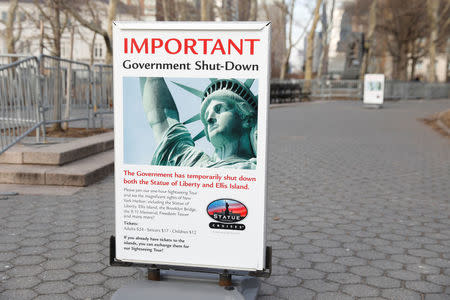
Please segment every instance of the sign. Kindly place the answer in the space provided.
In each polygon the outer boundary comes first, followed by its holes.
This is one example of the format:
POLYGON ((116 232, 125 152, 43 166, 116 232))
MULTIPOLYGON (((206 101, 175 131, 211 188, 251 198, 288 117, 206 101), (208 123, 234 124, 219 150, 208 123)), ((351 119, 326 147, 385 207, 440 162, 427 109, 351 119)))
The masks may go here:
POLYGON ((384 74, 365 74, 364 79, 364 95, 363 104, 369 104, 382 105, 384 100, 384 82, 385 78, 384 74))
POLYGON ((265 266, 265 224, 267 189, 267 119, 269 99, 270 53, 270 23, 258 22, 239 23, 171 22, 114 22, 115 178, 116 260, 128 262, 251 271, 263 270, 265 266))

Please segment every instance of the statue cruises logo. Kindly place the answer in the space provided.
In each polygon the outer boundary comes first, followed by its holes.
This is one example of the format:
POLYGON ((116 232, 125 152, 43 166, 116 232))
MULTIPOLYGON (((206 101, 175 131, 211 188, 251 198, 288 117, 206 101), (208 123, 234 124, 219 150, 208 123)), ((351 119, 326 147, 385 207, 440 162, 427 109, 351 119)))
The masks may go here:
POLYGON ((246 206, 242 203, 236 200, 230 199, 218 199, 210 203, 207 208, 207 212, 210 217, 216 221, 209 224, 209 227, 213 229, 240 230, 244 230, 246 225, 242 224, 233 224, 243 220, 247 216, 248 212, 246 206))

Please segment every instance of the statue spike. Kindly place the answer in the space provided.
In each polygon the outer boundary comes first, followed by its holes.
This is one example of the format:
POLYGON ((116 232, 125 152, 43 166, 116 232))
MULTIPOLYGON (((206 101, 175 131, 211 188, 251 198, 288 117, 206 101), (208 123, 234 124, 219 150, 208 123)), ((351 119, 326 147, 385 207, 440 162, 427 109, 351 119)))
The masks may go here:
POLYGON ((217 81, 217 78, 210 78, 208 79, 212 82, 210 83, 217 81))
POLYGON ((183 122, 184 125, 192 123, 196 121, 200 120, 200 114, 197 114, 195 115, 189 119, 183 122))
POLYGON ((193 139, 194 142, 206 136, 206 134, 204 130, 203 130, 199 132, 193 139))
POLYGON ((246 81, 245 79, 244 85, 249 89, 250 89, 255 79, 247 79, 246 81))
POLYGON ((200 98, 201 99, 203 99, 203 92, 199 90, 195 89, 191 87, 186 86, 182 84, 175 82, 172 81, 174 84, 180 87, 194 95, 200 98))

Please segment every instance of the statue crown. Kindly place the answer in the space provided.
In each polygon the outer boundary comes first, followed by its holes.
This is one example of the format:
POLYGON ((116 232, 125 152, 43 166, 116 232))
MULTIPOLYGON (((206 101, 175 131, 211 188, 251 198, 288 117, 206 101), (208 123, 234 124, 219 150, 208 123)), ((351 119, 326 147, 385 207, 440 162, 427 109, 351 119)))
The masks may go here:
POLYGON ((234 93, 245 100, 245 101, 249 103, 251 107, 257 111, 258 104, 257 101, 257 97, 250 91, 250 87, 253 82, 253 80, 248 87, 246 84, 247 80, 246 83, 241 83, 240 81, 233 79, 219 79, 211 82, 208 86, 203 93, 202 101, 210 95, 216 91, 221 90, 226 90, 230 91, 234 93))
MULTIPOLYGON (((258 96, 253 94, 250 89, 253 84, 255 79, 246 79, 243 83, 235 79, 224 79, 210 78, 210 83, 204 91, 201 91, 192 87, 187 86, 180 83, 174 82, 173 83, 183 89, 201 99, 202 103, 207 97, 216 91, 222 90, 226 90, 231 92, 235 94, 243 99, 257 112, 258 102, 258 96)), ((187 120, 183 122, 184 125, 189 124, 201 120, 200 113, 193 116, 187 120)), ((203 130, 193 137, 193 140, 196 141, 206 136, 205 130, 203 130)))

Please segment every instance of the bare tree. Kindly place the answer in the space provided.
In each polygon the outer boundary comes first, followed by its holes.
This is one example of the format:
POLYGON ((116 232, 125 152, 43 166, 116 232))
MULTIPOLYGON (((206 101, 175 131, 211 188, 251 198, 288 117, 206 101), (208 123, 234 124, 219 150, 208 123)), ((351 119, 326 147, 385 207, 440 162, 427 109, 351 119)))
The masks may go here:
POLYGON ((278 2, 276 4, 282 12, 284 21, 287 17, 287 27, 288 27, 286 48, 283 54, 281 61, 281 65, 279 77, 281 79, 285 79, 288 72, 289 66, 289 62, 292 52, 294 48, 303 38, 306 33, 307 28, 312 20, 312 15, 311 17, 303 28, 303 30, 294 41, 293 33, 294 19, 295 0, 291 0, 288 6, 284 1, 278 2))
POLYGON ((79 1, 74 2, 65 0, 63 2, 64 7, 81 25, 102 36, 104 40, 106 48, 106 52, 105 63, 110 64, 112 63, 112 21, 116 18, 117 7, 119 0, 109 0, 107 19, 106 25, 106 29, 103 28, 101 23, 92 14, 88 17, 79 13, 80 5, 81 3, 85 9, 90 7, 89 0, 79 1))
MULTIPOLYGON (((360 79, 366 73, 372 61, 376 60, 376 72, 384 72, 388 60, 392 62, 393 71, 392 78, 403 80, 415 78, 416 65, 428 55, 435 56, 440 51, 444 53, 450 29, 450 0, 433 0, 429 1, 415 0, 410 0, 406 6, 402 0, 361 0, 346 5, 352 12, 352 25, 365 34, 362 62, 360 72, 360 79), (430 10, 431 4, 434 9, 430 10)), ((434 67, 430 63, 430 68, 434 67)))
MULTIPOLYGON (((305 80, 309 81, 310 80, 312 79, 312 70, 313 54, 314 44, 315 32, 316 28, 319 18, 319 12, 322 0, 317 0, 313 15, 313 20, 307 40, 306 58, 305 71, 305 80)), ((305 86, 307 91, 309 88, 309 83, 308 82, 305 86)))
POLYGON ((385 0, 378 2, 379 6, 377 10, 377 21, 376 30, 381 34, 377 36, 383 37, 382 43, 385 48, 392 57, 393 63, 393 78, 401 80, 407 80, 407 75, 408 63, 410 59, 416 61, 424 55, 423 47, 426 45, 422 42, 428 35, 429 25, 426 15, 426 2, 419 0, 409 0, 407 7, 402 0, 385 0))
POLYGON ((436 70, 435 65, 437 48, 446 44, 441 42, 444 40, 445 42, 445 37, 448 37, 449 26, 450 22, 449 17, 450 5, 450 1, 427 0, 427 9, 430 26, 430 31, 428 45, 428 53, 430 61, 428 71, 428 81, 432 82, 436 82, 436 70), (444 20, 444 22, 440 22, 440 20, 444 20))
POLYGON ((44 1, 34 0, 34 4, 38 11, 39 11, 39 15, 34 15, 27 11, 28 18, 35 23, 36 27, 40 28, 42 20, 45 28, 47 24, 50 27, 49 30, 45 30, 43 34, 43 38, 47 41, 50 46, 48 49, 52 55, 57 57, 61 57, 61 38, 63 33, 66 29, 69 23, 69 19, 66 12, 63 8, 62 4, 62 0, 48 0, 44 1))
POLYGON ((374 36, 376 26, 377 6, 377 0, 373 0, 370 4, 369 12, 368 25, 368 30, 366 39, 364 40, 363 53, 363 58, 360 71, 360 79, 362 80, 367 72, 368 67, 370 59, 372 55, 373 50, 374 36))

